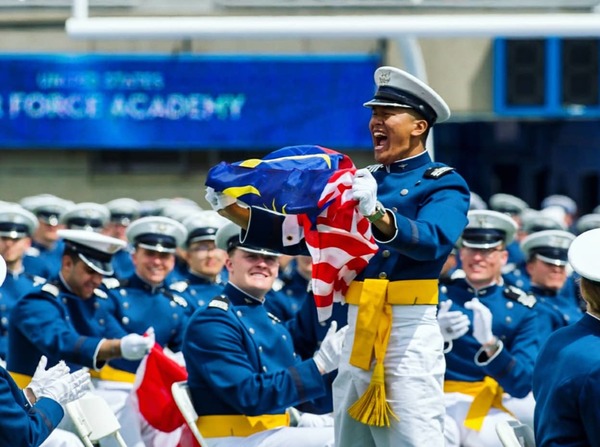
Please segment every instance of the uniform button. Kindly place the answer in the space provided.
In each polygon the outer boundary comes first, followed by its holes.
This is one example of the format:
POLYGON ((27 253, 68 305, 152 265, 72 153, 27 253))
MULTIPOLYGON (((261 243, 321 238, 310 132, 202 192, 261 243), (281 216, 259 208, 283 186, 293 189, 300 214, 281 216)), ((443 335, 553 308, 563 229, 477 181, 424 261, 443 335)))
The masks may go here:
POLYGON ((383 250, 382 253, 382 255, 384 258, 388 258, 390 255, 391 254, 389 250, 383 250))
POLYGON ((283 333, 282 338, 283 340, 287 340, 287 336, 284 334, 283 333))
POLYGON ((520 288, 522 288, 524 286, 524 282, 521 280, 517 280, 516 282, 516 286, 520 288))
POLYGON ((121 320, 123 324, 127 325, 128 324, 130 320, 129 318, 125 316, 126 317, 122 317, 122 320, 121 320))
POLYGON ((514 303, 512 301, 508 301, 506 304, 506 306, 508 309, 512 309, 514 307, 514 303))
POLYGON ((236 313, 236 314, 238 317, 242 317, 243 315, 241 311, 239 309, 236 313))
POLYGON ((401 190, 400 193, 402 196, 406 196, 408 194, 409 190, 405 188, 401 190))
POLYGON ((563 315, 565 320, 568 321, 570 320, 570 316, 566 314, 563 315))
POLYGON ((2 325, 5 326, 8 324, 8 318, 6 317, 2 317, 0 321, 1 321, 2 325))
POLYGON ((123 302, 122 306, 123 306, 124 309, 128 309, 130 306, 128 302, 123 302))
POLYGON ((288 289, 287 291, 286 289, 286 294, 287 296, 291 296, 293 292, 291 291, 293 290, 288 289))
POLYGON ((205 301, 203 300, 199 300, 198 303, 199 306, 203 306, 205 305, 205 301))
POLYGON ((175 313, 173 314, 172 315, 173 319, 176 319, 174 320, 178 319, 178 315, 175 313))
POLYGON ((98 321, 100 325, 104 325, 105 321, 104 319, 99 319, 99 321, 98 321))
POLYGON ((173 301, 170 301, 170 306, 172 307, 174 307, 178 304, 173 301))
POLYGON ((263 351, 263 347, 261 346, 260 347, 259 345, 258 350, 261 354, 263 351))
POLYGON ((328 324, 327 323, 326 321, 322 321, 318 323, 320 324, 320 326, 324 327, 328 324))
POLYGON ((386 279, 387 277, 387 273, 385 272, 380 272, 378 276, 380 280, 381 279, 386 279))
POLYGON ((253 335, 255 334, 255 330, 253 328, 249 328, 249 332, 252 336, 253 335))
POLYGON ((262 368, 264 372, 267 372, 267 367, 266 366, 262 366, 264 367, 262 368))
POLYGON ((99 302, 95 301, 94 304, 94 308, 97 309, 101 306, 100 305, 99 302))
POLYGON ((297 356, 296 352, 293 352, 293 357, 296 358, 297 356))
POLYGON ((397 208, 396 207, 392 207, 392 211, 395 212, 397 212, 397 208))
POLYGON ((444 285, 440 287, 440 289, 441 293, 446 294, 448 290, 446 286, 444 285))
POLYGON ((277 323, 277 321, 273 320, 271 320, 272 325, 276 325, 277 323))
POLYGON ((508 315, 505 319, 506 323, 510 324, 512 322, 512 318, 509 316, 508 315))
POLYGON ((65 305, 67 303, 67 299, 64 297, 63 296, 62 301, 65 305))
POLYGON ((191 289, 190 294, 195 296, 197 292, 194 290, 192 290, 191 289))
POLYGON ((504 341, 506 338, 506 336, 505 335, 501 335, 500 338, 500 339, 504 341))
POLYGON ((69 316, 65 316, 65 320, 68 321, 70 321, 70 317, 69 316))
POLYGON ((516 276, 521 276, 521 271, 517 269, 515 269, 513 273, 516 276))
POLYGON ((122 296, 126 296, 127 294, 126 290, 122 289, 120 291, 120 295, 122 296))

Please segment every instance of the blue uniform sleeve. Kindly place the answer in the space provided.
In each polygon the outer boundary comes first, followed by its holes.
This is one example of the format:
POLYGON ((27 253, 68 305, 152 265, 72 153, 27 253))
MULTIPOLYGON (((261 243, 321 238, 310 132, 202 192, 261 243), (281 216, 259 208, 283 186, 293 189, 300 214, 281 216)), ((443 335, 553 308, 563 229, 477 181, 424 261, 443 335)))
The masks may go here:
POLYGON ((60 404, 52 399, 42 398, 31 408, 20 390, 4 368, 0 368, 0 447, 32 447, 39 446, 49 435, 62 419, 64 413, 60 404))
POLYGON ((255 346, 245 338, 235 316, 231 312, 208 308, 197 311, 187 328, 183 350, 190 381, 199 380, 207 384, 220 400, 241 414, 248 415, 273 414, 283 412, 286 408, 325 394, 324 382, 313 360, 298 362, 287 368, 270 371, 260 369, 255 346))
POLYGON ((420 202, 409 208, 413 213, 416 205, 416 214, 407 214, 401 207, 397 208, 395 203, 385 202, 388 197, 398 197, 398 190, 388 191, 394 186, 383 185, 377 195, 387 209, 392 211, 397 229, 396 234, 390 239, 386 238, 376 227, 372 226, 376 240, 412 259, 422 261, 437 259, 448 254, 454 244, 460 236, 467 222, 466 216, 469 205, 469 190, 465 181, 457 173, 453 172, 436 180, 428 180, 427 192, 424 196, 419 198, 420 202))
POLYGON ((488 363, 483 365, 483 369, 486 374, 494 378, 503 388, 508 393, 512 396, 518 398, 523 398, 532 390, 532 378, 535 361, 539 351, 539 338, 536 319, 538 314, 532 310, 519 324, 519 330, 512 339, 509 345, 506 343, 501 352, 488 363))
POLYGON ((96 349, 102 338, 98 337, 80 335, 70 323, 56 298, 48 296, 42 293, 33 293, 22 298, 14 309, 11 320, 19 332, 43 353, 51 359, 62 359, 68 362, 92 368, 98 367, 94 364, 94 357, 96 349))

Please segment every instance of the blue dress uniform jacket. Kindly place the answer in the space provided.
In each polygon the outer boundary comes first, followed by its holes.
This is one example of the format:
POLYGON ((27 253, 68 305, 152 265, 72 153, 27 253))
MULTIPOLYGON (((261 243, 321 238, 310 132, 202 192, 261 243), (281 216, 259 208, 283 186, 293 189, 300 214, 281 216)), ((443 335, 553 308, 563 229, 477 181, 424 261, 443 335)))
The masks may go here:
POLYGON ((19 298, 36 287, 47 282, 43 277, 36 276, 22 270, 20 273, 14 273, 8 272, 7 276, 3 284, 0 288, 0 358, 6 359, 8 352, 8 332, 9 328, 10 314, 16 303, 19 298))
POLYGON ((513 286, 502 286, 494 285, 478 290, 473 289, 464 279, 458 279, 447 286, 446 297, 453 301, 450 311, 459 310, 467 315, 471 321, 471 329, 467 334, 453 341, 452 349, 446 353, 446 380, 470 382, 478 382, 489 376, 496 380, 508 394, 514 397, 521 398, 526 396, 531 390, 532 373, 539 346, 537 314, 533 308, 536 299, 513 286), (476 358, 482 346, 472 335, 473 321, 473 312, 465 308, 463 304, 475 297, 493 312, 492 333, 502 341, 505 346, 490 360, 476 358))
POLYGON ((134 274, 135 268, 131 256, 131 247, 129 246, 124 249, 120 250, 113 254, 112 259, 112 264, 114 271, 113 276, 120 279, 123 278, 127 278, 134 274))
POLYGON ((215 283, 204 277, 187 270, 181 273, 181 279, 169 285, 169 289, 175 293, 179 294, 186 300, 188 305, 185 312, 189 315, 193 314, 198 308, 206 306, 211 299, 221 293, 225 284, 218 275, 215 283))
POLYGON ((33 407, 29 405, 22 391, 4 368, 0 367, 0 447, 38 447, 50 435, 64 416, 64 411, 59 403, 49 398, 40 398, 33 407))
MULTIPOLYGON (((388 241, 372 226, 374 236, 378 241, 380 248, 364 270, 356 279, 361 280, 368 278, 395 280, 428 279, 437 279, 446 259, 467 223, 466 216, 470 199, 469 189, 463 178, 450 167, 432 161, 428 153, 424 152, 414 157, 394 163, 387 168, 382 165, 374 165, 369 168, 378 183, 377 197, 386 209, 392 211, 398 232, 388 241)), ((282 234, 283 217, 278 219, 275 214, 252 207, 251 219, 245 241, 249 244, 274 248, 288 254, 305 254, 304 245, 286 245, 288 236, 282 234)))
POLYGON ((598 407, 600 400, 600 320, 586 313, 578 322, 553 333, 542 348, 535 366, 533 378, 533 392, 536 402, 534 422, 537 447, 564 446, 576 447, 600 446, 600 424, 598 424, 598 407))
POLYGON ((552 332, 558 329, 566 326, 578 320, 583 314, 579 308, 571 309, 579 314, 579 318, 573 319, 569 312, 564 312, 561 308, 564 300, 559 298, 559 292, 552 290, 544 289, 537 286, 531 286, 529 292, 535 296, 537 301, 536 306, 536 310, 538 314, 538 325, 540 337, 540 344, 544 343, 552 332))
POLYGON ((223 289, 223 296, 213 299, 207 306, 196 311, 190 321, 185 333, 183 351, 188 372, 188 381, 195 409, 199 415, 239 415, 254 416, 266 414, 282 414, 290 407, 325 394, 324 382, 313 360, 302 361, 294 351, 292 335, 278 319, 267 312, 261 302, 229 284, 223 289))
MULTIPOLYGON (((110 283, 107 287, 110 299, 103 303, 108 311, 112 313, 126 332, 143 334, 151 325, 154 329, 156 342, 163 347, 168 347, 174 352, 180 351, 183 337, 183 333, 188 317, 185 312, 187 304, 184 298, 173 292, 165 286, 153 287, 134 274, 128 279, 110 283)), ((140 361, 129 361, 122 359, 115 359, 110 362, 112 367, 135 374, 140 361)))
POLYGON ((72 370, 76 370, 83 366, 95 369, 101 368, 105 362, 98 362, 95 358, 98 346, 103 338, 120 338, 127 334, 113 317, 99 303, 107 300, 107 294, 97 288, 93 297, 83 299, 70 292, 64 283, 59 279, 35 289, 19 300, 13 310, 9 326, 9 344, 7 368, 10 372, 32 376, 42 354, 47 356, 49 367, 55 364, 61 359, 65 360, 72 370))

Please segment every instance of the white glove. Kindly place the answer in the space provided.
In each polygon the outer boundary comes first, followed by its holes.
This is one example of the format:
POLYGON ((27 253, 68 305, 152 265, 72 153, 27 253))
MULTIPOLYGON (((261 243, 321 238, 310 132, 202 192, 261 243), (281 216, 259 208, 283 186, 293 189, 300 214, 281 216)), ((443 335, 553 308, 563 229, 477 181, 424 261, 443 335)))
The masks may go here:
POLYGON ((358 206, 359 212, 364 216, 369 216, 375 213, 376 204, 377 202, 377 182, 368 169, 358 169, 356 172, 352 185, 352 195, 354 199, 359 201, 358 206))
POLYGON ((155 343, 155 338, 154 329, 151 327, 147 330, 145 335, 141 335, 133 333, 125 336, 121 338, 121 351, 122 357, 128 360, 140 360, 151 350, 155 343))
POLYGON ((209 203, 213 209, 213 210, 218 211, 236 203, 236 199, 228 195, 216 191, 211 187, 206 187, 206 191, 205 198, 209 203))
POLYGON ((315 354, 313 358, 319 370, 323 374, 328 373, 338 368, 345 335, 348 328, 347 325, 338 331, 336 333, 337 327, 337 323, 334 319, 331 324, 329 329, 324 338, 319 349, 315 354))
POLYGON ((467 315, 460 311, 449 311, 452 304, 452 300, 445 300, 440 303, 437 318, 444 341, 448 342, 461 337, 467 333, 470 325, 470 321, 467 315))
POLYGON ((46 370, 47 358, 42 356, 29 386, 28 386, 35 396, 36 400, 45 397, 52 399, 62 404, 79 398, 89 390, 91 384, 89 372, 85 370, 80 370, 70 374, 68 366, 62 361, 50 369, 46 370))
POLYGON ((489 308, 488 308, 480 302, 478 298, 474 298, 470 301, 465 303, 465 308, 473 310, 473 336, 482 346, 494 342, 495 338, 492 332, 492 314, 489 308))
POLYGON ((52 398, 63 405, 74 400, 77 400, 89 391, 91 386, 90 375, 87 370, 81 369, 58 380, 53 387, 47 388, 46 387, 44 396, 52 398))
POLYGON ((54 366, 46 370, 47 363, 48 361, 46 356, 42 356, 40 359, 30 383, 26 388, 30 388, 36 398, 37 398, 43 394, 45 387, 57 380, 69 374, 70 369, 62 360, 54 366))

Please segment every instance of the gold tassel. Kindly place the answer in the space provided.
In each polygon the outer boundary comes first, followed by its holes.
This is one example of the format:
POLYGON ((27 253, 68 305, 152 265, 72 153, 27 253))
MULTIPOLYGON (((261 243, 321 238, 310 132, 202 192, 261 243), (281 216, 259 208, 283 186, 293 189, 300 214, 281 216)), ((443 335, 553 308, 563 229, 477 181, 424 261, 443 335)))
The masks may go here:
POLYGON ((373 426, 386 427, 390 427, 390 415, 399 421, 399 419, 386 400, 385 382, 384 365, 378 362, 375 366, 369 386, 365 393, 349 408, 348 412, 351 417, 364 424, 373 426))

